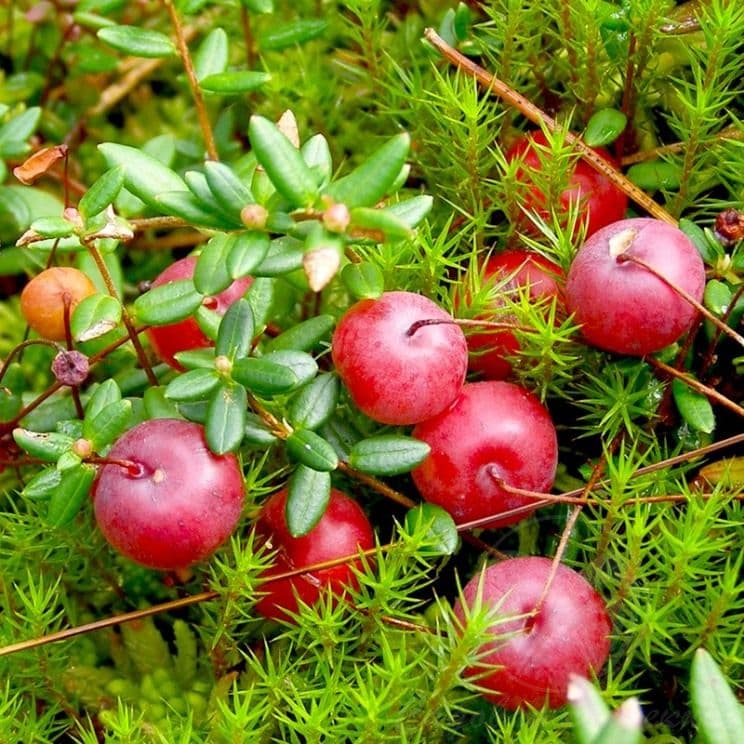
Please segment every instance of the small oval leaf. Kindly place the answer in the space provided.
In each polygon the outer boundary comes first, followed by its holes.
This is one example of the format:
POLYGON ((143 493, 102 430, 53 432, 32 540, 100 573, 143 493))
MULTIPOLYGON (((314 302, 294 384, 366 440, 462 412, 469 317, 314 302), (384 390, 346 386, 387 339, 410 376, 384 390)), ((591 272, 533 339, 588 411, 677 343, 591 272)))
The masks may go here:
POLYGON ((299 465, 290 479, 288 489, 288 495, 285 508, 285 517, 289 531, 295 537, 301 537, 310 532, 324 514, 330 498, 331 488, 331 480, 330 473, 314 470, 303 465, 299 465))
POLYGON ((223 233, 219 233, 211 238, 204 247, 198 257, 193 276, 193 283, 197 291, 205 295, 216 295, 229 287, 232 282, 232 278, 229 273, 227 265, 227 258, 231 249, 233 236, 223 233))
POLYGON ((87 219, 100 213, 115 201, 124 184, 124 167, 119 165, 105 172, 85 193, 78 204, 78 210, 83 217, 87 219))
POLYGON ((331 445, 319 435, 312 431, 300 429, 293 432, 285 441, 287 452, 297 462, 317 471, 331 471, 336 469, 339 461, 335 451, 331 445))
POLYGON ((169 37, 162 33, 156 31, 128 25, 116 25, 103 27, 97 33, 97 37, 115 49, 128 55, 149 58, 158 58, 170 56, 176 54, 176 47, 169 37))
POLYGON ((424 552, 428 554, 432 553, 436 555, 451 555, 455 553, 459 544, 459 535, 453 518, 446 510, 434 504, 424 503, 409 510, 405 517, 405 525, 406 531, 412 534, 422 529, 426 529, 424 552))
POLYGON ((250 274, 264 259, 268 253, 270 245, 270 240, 268 234, 256 231, 247 231, 233 236, 226 262, 227 270, 232 279, 244 277, 250 274))
POLYGON ((96 469, 92 466, 81 464, 67 470, 63 473, 58 487, 50 499, 47 515, 47 522, 54 527, 61 527, 67 525, 73 520, 88 497, 90 489, 96 474, 96 469))
POLYGON ((349 292, 355 299, 375 299, 381 296, 384 291, 384 277, 382 271, 375 264, 365 261, 364 262, 347 264, 341 271, 341 279, 349 292))
POLYGON ((705 433, 712 433, 715 427, 715 415, 711 403, 705 395, 691 388, 679 379, 673 379, 672 384, 672 392, 675 403, 680 414, 684 420, 692 429, 705 433))
POLYGON ((13 438, 18 446, 31 456, 48 461, 55 461, 71 448, 74 439, 66 435, 55 432, 37 432, 18 427, 13 430, 13 438))
POLYGON ((323 340, 329 336, 335 322, 333 316, 327 315, 319 315, 295 325, 267 343, 265 348, 269 352, 284 350, 308 351, 313 349, 323 340))
POLYGON ((119 437, 128 427, 132 418, 132 402, 125 399, 111 403, 105 407, 94 416, 86 416, 83 428, 83 437, 91 442, 94 451, 98 452, 119 437))
POLYGON ((139 322, 151 325, 167 325, 184 319, 196 311, 203 301, 204 295, 196 290, 192 279, 185 279, 170 282, 154 287, 136 299, 133 306, 134 313, 139 322))
POLYGON ((233 384, 222 384, 215 391, 209 403, 205 428, 205 439, 210 449, 216 454, 220 455, 237 449, 243 438, 245 427, 245 418, 247 410, 247 392, 242 386, 233 384))
POLYGON ((215 352, 218 356, 223 355, 227 356, 232 360, 243 358, 247 355, 251 348, 253 337, 255 332, 252 308, 249 302, 242 298, 230 306, 221 321, 217 338, 215 352))
POLYGON ((354 468, 367 473, 377 475, 396 475, 408 472, 422 463, 429 454, 430 448, 428 444, 412 437, 400 435, 381 435, 361 440, 353 446, 349 455, 349 464, 354 468))
POLYGON ((249 357, 245 359, 239 359, 234 363, 232 371, 232 378, 259 395, 269 396, 288 392, 298 385, 298 377, 290 368, 263 358, 249 357))
POLYGON ((79 342, 88 341, 108 333, 119 325, 122 315, 122 307, 119 300, 109 295, 97 293, 84 298, 73 310, 70 325, 73 338, 79 342))
POLYGON ((200 87, 207 92, 222 95, 237 95, 256 90, 271 79, 271 74, 258 71, 231 71, 214 73, 204 77, 200 82, 200 87))
POLYGON ((607 145, 615 141, 625 129, 627 122, 627 116, 622 112, 616 109, 610 108, 606 108, 598 111, 593 114, 588 123, 585 131, 583 137, 584 142, 591 147, 597 147, 607 145))
POLYGON ((319 375, 311 382, 299 390, 292 400, 288 410, 289 420, 294 426, 314 430, 323 425, 334 413, 338 399, 340 387, 338 377, 332 373, 324 373, 319 375))
POLYGON ((220 377, 214 369, 193 369, 179 375, 170 382, 165 390, 165 398, 176 401, 198 401, 207 399, 220 383, 220 377))

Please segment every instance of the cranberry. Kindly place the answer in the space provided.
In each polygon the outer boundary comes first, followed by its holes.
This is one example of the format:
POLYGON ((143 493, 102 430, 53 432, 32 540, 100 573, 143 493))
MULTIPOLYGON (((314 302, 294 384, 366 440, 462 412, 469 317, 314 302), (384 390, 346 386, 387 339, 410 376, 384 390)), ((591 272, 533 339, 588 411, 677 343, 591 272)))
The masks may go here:
MULTIPOLYGON (((414 428, 412 435, 430 445, 431 451, 426 460, 412 472, 414 482, 424 499, 448 510, 458 524, 481 519, 535 503, 533 497, 511 493, 503 488, 502 484, 522 489, 543 492, 552 487, 557 465, 557 437, 550 415, 533 394, 515 384, 499 381, 487 381, 466 384, 456 402, 446 411, 414 428)), ((495 520, 486 524, 489 528, 511 524, 525 517, 529 511, 495 520)))
MULTIPOLYGON (((468 670, 469 674, 478 675, 478 684, 487 691, 484 695, 492 702, 511 710, 528 705, 539 708, 547 703, 552 709, 566 704, 569 679, 572 674, 590 677, 602 668, 609 655, 611 624, 604 601, 582 576, 564 565, 559 565, 549 589, 537 612, 533 614, 544 592, 551 570, 551 560, 540 557, 519 557, 489 566, 482 576, 475 576, 463 589, 463 600, 470 611, 476 603, 479 595, 484 606, 493 608, 501 618, 514 618, 496 623, 488 630, 492 637, 479 650, 482 654, 478 664, 468 670)), ((467 622, 467 614, 462 603, 458 602, 453 611, 462 622, 467 622)))

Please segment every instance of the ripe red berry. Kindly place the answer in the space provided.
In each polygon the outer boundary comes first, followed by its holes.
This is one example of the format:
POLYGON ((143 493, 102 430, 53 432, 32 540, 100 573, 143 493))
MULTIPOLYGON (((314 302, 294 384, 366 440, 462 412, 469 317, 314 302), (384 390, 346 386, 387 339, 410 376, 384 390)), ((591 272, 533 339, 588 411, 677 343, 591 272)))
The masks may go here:
MULTIPOLYGON (((600 173, 583 160, 578 160, 569 176, 568 186, 560 193, 559 204, 546 204, 546 196, 530 174, 539 173, 542 169, 541 154, 543 159, 551 156, 547 150, 543 155, 538 148, 548 146, 547 138, 541 130, 527 134, 519 139, 506 153, 507 162, 519 158, 523 164, 517 173, 519 181, 527 187, 523 197, 522 206, 526 209, 536 212, 548 221, 551 208, 567 211, 572 203, 579 202, 582 206, 580 222, 586 222, 586 236, 590 235, 606 225, 623 218, 627 207, 627 196, 604 175, 600 173)), ((609 162, 613 162, 612 156, 604 148, 595 148, 595 152, 609 162)), ((524 223, 519 226, 528 230, 532 224, 526 219, 524 223)))
POLYGON ((46 269, 30 280, 21 293, 21 311, 29 326, 43 338, 56 341, 65 339, 65 305, 68 304, 70 316, 78 303, 86 297, 95 293, 96 288, 92 281, 82 272, 72 267, 53 267, 46 269))
MULTIPOLYGON (((154 326, 148 329, 147 335, 158 358, 174 368, 183 371, 184 369, 174 358, 175 354, 182 351, 209 347, 214 344, 202 331, 193 316, 176 323, 160 326, 154 326)), ((243 296, 252 283, 252 277, 246 277, 235 280, 227 289, 213 297, 206 298, 204 302, 207 306, 218 314, 223 315, 231 305, 243 296)), ((197 260, 196 256, 189 256, 175 262, 166 268, 152 283, 153 288, 173 281, 192 278, 197 260)))
MULTIPOLYGON (((448 510, 457 523, 469 522, 534 504, 534 498, 509 492, 502 487, 501 482, 510 486, 544 493, 551 487, 555 476, 558 455, 556 432, 549 414, 533 394, 514 384, 498 381, 467 383, 456 401, 447 411, 414 427, 413 436, 429 444, 431 451, 426 460, 412 472, 414 482, 424 499, 448 510)), ((489 528, 515 523, 529 514, 529 510, 495 520, 487 524, 489 528)))
POLYGON ((452 317, 428 298, 410 292, 385 292, 379 299, 363 299, 349 309, 339 322, 332 338, 332 356, 337 371, 356 405, 367 415, 378 422, 401 425, 416 423, 437 414, 451 404, 461 390, 467 370, 467 347, 463 331, 452 322, 452 317))
MULTIPOLYGON (((340 491, 333 489, 326 511, 314 528, 303 537, 293 537, 287 526, 285 512, 288 489, 282 489, 271 496, 264 506, 256 524, 257 534, 269 547, 277 551, 273 564, 264 574, 264 578, 299 568, 351 555, 375 546, 372 528, 363 510, 354 500, 340 491)), ((289 613, 297 613, 298 600, 308 605, 313 605, 328 588, 335 595, 343 594, 345 587, 358 587, 358 581, 352 566, 359 570, 362 565, 360 561, 352 560, 335 566, 265 583, 260 590, 265 593, 256 606, 257 611, 266 618, 289 620, 289 613)))
POLYGON ((655 352, 674 342, 691 329, 697 316, 697 310, 664 281, 628 258, 639 258, 699 302, 702 298, 705 285, 705 271, 702 259, 693 244, 681 230, 663 221, 646 217, 620 221, 608 226, 587 240, 579 251, 570 268, 566 285, 566 300, 569 311, 574 313, 586 340, 599 348, 623 354, 639 356, 655 352))
POLYGON ((106 457, 114 462, 103 465, 95 481, 92 492, 96 520, 107 541, 127 557, 147 567, 163 570, 179 570, 210 556, 233 531, 240 517, 244 496, 242 472, 234 455, 215 455, 207 448, 202 427, 195 423, 172 419, 153 419, 133 427, 116 442, 106 457), (120 463, 133 463, 129 468, 120 463))
MULTIPOLYGON (((563 279, 562 268, 539 254, 521 249, 510 249, 489 258, 483 269, 483 279, 499 285, 499 294, 493 303, 492 308, 497 311, 504 303, 504 296, 515 292, 520 287, 528 287, 529 295, 532 300, 537 301, 552 297, 561 298, 562 292, 559 281, 563 279)), ((511 365, 505 357, 513 355, 519 351, 519 343, 514 333, 508 330, 495 331, 477 332, 467 336, 467 344, 471 353, 469 366, 471 370, 479 372, 487 379, 503 379, 511 373, 511 365)), ((507 321, 508 317, 502 314, 495 316, 494 320, 507 321)))
MULTIPOLYGON (((569 679, 572 674, 590 677, 600 671, 609 656, 611 624, 604 601, 582 576, 564 565, 560 565, 547 593, 536 614, 532 614, 542 596, 551 571, 551 559, 539 557, 519 557, 489 566, 482 576, 476 575, 463 589, 463 599, 469 611, 476 605, 479 593, 483 606, 494 608, 500 618, 515 618, 495 623, 488 631, 492 637, 479 649, 483 654, 478 663, 468 670, 469 674, 476 675, 487 699, 505 708, 513 710, 528 705, 538 708, 547 703, 552 709, 566 704, 569 679)), ((459 601, 453 610, 460 620, 466 623, 468 614, 459 601)))

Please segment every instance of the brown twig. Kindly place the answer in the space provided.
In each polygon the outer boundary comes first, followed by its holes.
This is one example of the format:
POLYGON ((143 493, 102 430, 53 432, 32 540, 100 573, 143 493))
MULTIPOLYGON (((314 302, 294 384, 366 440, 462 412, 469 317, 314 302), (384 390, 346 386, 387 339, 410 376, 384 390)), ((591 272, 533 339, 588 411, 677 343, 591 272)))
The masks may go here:
MULTIPOLYGON (((424 33, 426 40, 434 46, 436 50, 450 62, 473 77, 482 85, 510 105, 535 124, 545 126, 551 131, 558 129, 558 123, 554 119, 512 88, 460 53, 448 44, 431 28, 427 28, 424 33)), ((566 141, 574 146, 583 159, 593 168, 607 177, 632 200, 656 218, 677 225, 677 220, 615 168, 606 160, 598 155, 577 136, 567 132, 566 141)))

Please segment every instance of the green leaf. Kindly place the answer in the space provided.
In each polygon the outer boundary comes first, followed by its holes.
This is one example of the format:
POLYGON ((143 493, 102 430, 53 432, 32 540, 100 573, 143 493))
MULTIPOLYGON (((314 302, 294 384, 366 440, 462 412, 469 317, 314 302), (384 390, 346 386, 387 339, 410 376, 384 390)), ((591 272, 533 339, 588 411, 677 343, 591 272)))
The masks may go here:
POLYGON ((268 234, 256 231, 247 231, 234 236, 230 244, 230 249, 226 261, 227 270, 232 279, 236 279, 249 275, 264 259, 269 251, 270 241, 268 234))
POLYGON ((245 426, 245 418, 247 410, 247 392, 242 386, 233 384, 222 384, 215 391, 209 403, 205 429, 205 438, 210 449, 216 454, 220 455, 237 449, 243 438, 245 426))
POLYGON ((174 355, 177 361, 184 367, 188 369, 197 369, 197 368, 214 370, 215 356, 214 348, 202 348, 179 352, 174 355))
POLYGON ((238 360, 233 364, 232 375, 233 379, 259 395, 269 396, 288 392, 297 386, 298 378, 292 369, 282 365, 263 358, 250 357, 238 360))
POLYGON ((577 744, 592 744, 599 733, 610 719, 610 710, 593 684, 588 680, 577 675, 571 675, 569 680, 568 695, 570 711, 574 724, 574 734, 577 740, 577 744))
POLYGON ((249 137, 255 156, 276 189, 294 207, 310 207, 315 201, 318 189, 314 175, 305 162, 300 153, 279 129, 269 120, 257 115, 252 115, 249 125, 249 137))
POLYGON ((231 248, 232 236, 224 233, 219 233, 211 238, 204 247, 198 257, 193 276, 193 283, 196 290, 204 295, 216 295, 229 287, 233 280, 229 273, 227 265, 227 258, 231 248))
POLYGON ((34 106, 29 108, 15 116, 0 127, 0 148, 4 148, 9 143, 21 142, 25 143, 28 139, 36 130, 40 120, 42 112, 42 108, 34 106))
POLYGON ((384 277, 381 270, 374 264, 365 261, 357 264, 353 263, 348 264, 341 270, 341 279, 349 292, 355 299, 375 299, 381 296, 384 291, 384 277))
POLYGON ((257 331, 265 325, 273 307, 276 280, 272 278, 259 277, 254 279, 246 295, 246 298, 250 304, 252 309, 254 320, 254 325, 257 331))
POLYGON ((381 210, 385 213, 395 217, 407 225, 411 229, 416 228, 420 223, 429 213, 433 206, 433 197, 426 195, 420 195, 388 206, 381 210))
POLYGON ((279 350, 266 354, 262 360, 278 364, 292 370, 297 379, 297 386, 303 385, 313 379, 317 373, 318 369, 317 363, 314 358, 310 355, 301 351, 289 350, 279 350))
POLYGON ((410 509, 405 515, 405 529, 412 534, 427 526, 426 539, 427 544, 425 550, 427 554, 444 555, 451 555, 455 553, 459 544, 459 535, 453 518, 446 510, 434 504, 424 503, 410 509))
POLYGON ((744 708, 739 702, 716 663, 706 650, 699 648, 695 653, 691 670, 691 706, 698 728, 698 733, 703 744, 736 744, 741 741, 742 731, 744 731, 744 708))
POLYGON ((324 514, 330 498, 331 488, 331 480, 330 473, 315 470, 299 464, 289 481, 287 501, 285 507, 285 517, 290 534, 295 537, 302 537, 312 530, 324 514))
POLYGON ((396 240, 409 238, 415 233, 405 222, 393 214, 382 209, 376 209, 369 207, 358 207, 350 210, 351 228, 360 228, 364 230, 382 233, 385 240, 396 240))
POLYGON ((246 424, 245 428, 244 441, 250 444, 260 446, 270 446, 276 442, 277 438, 267 427, 260 417, 255 414, 249 412, 246 417, 246 424))
POLYGON ((211 74, 200 80, 200 87, 207 92, 222 95, 239 95, 256 90, 271 79, 271 74, 258 71, 230 71, 211 74))
POLYGON ((122 306, 119 300, 107 294, 97 293, 84 298, 73 310, 70 325, 73 339, 78 342, 85 342, 99 337, 109 332, 118 326, 121 321, 122 313, 122 306))
POLYGON ((94 450, 98 452, 119 437, 129 426, 132 416, 132 403, 128 400, 120 400, 105 407, 94 416, 86 416, 83 429, 83 437, 91 442, 94 450))
POLYGON ((673 190, 679 187, 681 180, 681 170, 678 165, 658 160, 653 160, 632 165, 628 170, 626 175, 636 186, 647 191, 655 191, 660 189, 673 190))
POLYGON ((190 191, 169 191, 159 193, 155 199, 155 207, 170 215, 178 217, 192 224, 221 229, 231 229, 240 225, 238 218, 233 219, 214 209, 210 209, 209 205, 204 203, 190 191))
POLYGON ((361 440, 353 446, 349 456, 349 464, 354 468, 364 472, 376 475, 396 475, 408 472, 419 465, 428 457, 430 450, 429 445, 412 437, 400 435, 380 435, 361 440))
POLYGON ((330 185, 325 193, 335 201, 346 204, 350 208, 368 206, 373 206, 386 194, 397 178, 407 158, 410 146, 410 136, 405 132, 390 139, 371 155, 368 159, 346 176, 330 185))
POLYGON ((330 315, 319 315, 296 324, 267 343, 265 348, 269 352, 284 350, 308 351, 314 349, 323 339, 328 338, 336 320, 330 315))
POLYGON ((622 112, 616 109, 609 108, 599 110, 593 114, 588 123, 585 131, 583 137, 584 142, 591 147, 597 147, 607 145, 615 141, 625 129, 627 122, 627 116, 622 112))
POLYGON ((148 419, 183 419, 178 407, 173 401, 166 399, 166 386, 159 385, 148 387, 144 392, 142 398, 145 413, 148 419))
POLYGON ((219 327, 223 317, 213 309, 211 309, 202 304, 195 312, 194 317, 200 329, 209 340, 215 342, 219 331, 219 327))
POLYGON ((50 500, 47 515, 47 522, 53 527, 62 527, 70 523, 75 517, 84 503, 88 498, 90 489, 96 474, 96 470, 93 466, 82 464, 65 471, 62 475, 58 488, 53 494, 50 500))
POLYGON ((733 296, 732 290, 726 283, 716 279, 710 279, 705 286, 703 302, 706 308, 716 315, 720 317, 727 312, 733 296))
POLYGON ((303 242, 289 236, 282 236, 271 241, 267 255, 255 268, 253 272, 256 276, 271 277, 284 275, 302 267, 305 249, 303 242))
POLYGON ((71 448, 74 440, 69 436, 55 432, 36 432, 18 427, 13 430, 13 438, 18 446, 31 456, 50 461, 57 461, 60 456, 71 448))
POLYGON ((332 471, 338 467, 339 460, 333 447, 319 435, 311 430, 300 429, 294 431, 285 441, 287 452, 294 460, 314 470, 321 471, 332 471))
POLYGON ((224 72, 227 68, 229 60, 229 43, 227 34, 223 28, 216 26, 203 40, 196 51, 193 62, 196 77, 199 82, 211 75, 224 72))
POLYGON ((121 166, 124 170, 124 186, 146 204, 156 209, 161 209, 156 197, 161 194, 177 191, 189 192, 185 182, 173 171, 157 159, 134 147, 113 143, 104 143, 97 146, 99 150, 110 167, 121 166))
POLYGON ((630 698, 623 703, 610 717, 593 741, 593 744, 640 744, 643 738, 642 731, 643 719, 640 706, 636 698, 630 698))
POLYGON ((672 384, 672 392, 675 403, 680 414, 684 420, 692 429, 706 433, 712 433, 716 423, 715 415, 711 403, 705 395, 691 388, 679 379, 673 379, 672 384))
POLYGON ((111 379, 107 379, 96 388, 85 406, 85 414, 86 418, 95 416, 99 413, 106 407, 119 401, 122 397, 121 391, 115 380, 111 379))
POLYGON ((204 166, 206 179, 210 190, 218 204, 229 214, 234 214, 239 217, 241 211, 246 205, 256 203, 253 195, 248 187, 243 183, 229 166, 217 161, 207 161, 204 166))
POLYGON ((73 225, 68 221, 61 217, 42 217, 32 222, 29 229, 47 238, 62 238, 67 237, 73 234, 73 225))
POLYGON ((123 166, 119 165, 105 172, 85 193, 78 204, 78 210, 83 217, 87 219, 100 213, 115 201, 124 184, 125 174, 123 166))
POLYGON ((261 34, 258 38, 258 44, 261 51, 276 51, 307 42, 322 35, 328 27, 328 23, 321 19, 300 19, 290 23, 283 23, 278 30, 261 34))
POLYGON ((203 301, 204 295, 196 290, 191 279, 173 281, 152 288, 147 292, 136 299, 133 306, 134 314, 139 322, 151 325, 167 325, 184 319, 193 314, 203 301))
POLYGON ((40 471, 29 480, 24 487, 21 493, 24 498, 35 500, 44 500, 49 499, 54 492, 58 490, 62 479, 62 472, 54 467, 46 467, 40 471))
POLYGON ((240 0, 240 3, 249 10, 254 13, 259 14, 271 13, 274 9, 274 0, 240 0))
POLYGON ((334 413, 338 399, 340 386, 338 378, 334 373, 322 373, 309 383, 298 391, 291 401, 288 411, 289 419, 293 426, 313 430, 324 424, 334 413))
POLYGON ((97 32, 97 37, 115 49, 128 55, 149 58, 159 58, 166 57, 176 54, 176 47, 169 37, 159 32, 134 26, 122 25, 115 25, 102 28, 97 32))
POLYGON ((249 353, 255 332, 252 308, 247 300, 242 298, 230 306, 222 319, 219 329, 215 351, 216 355, 226 355, 232 360, 243 358, 249 353))
POLYGON ((213 369, 195 369, 186 372, 173 379, 166 388, 165 393, 166 398, 177 401, 194 401, 205 400, 220 385, 221 379, 218 373, 213 369))
POLYGON ((332 176, 333 168, 333 164, 329 146, 327 139, 321 134, 316 134, 311 137, 301 146, 300 151, 303 158, 312 171, 317 177, 318 185, 322 187, 326 185, 332 176))

